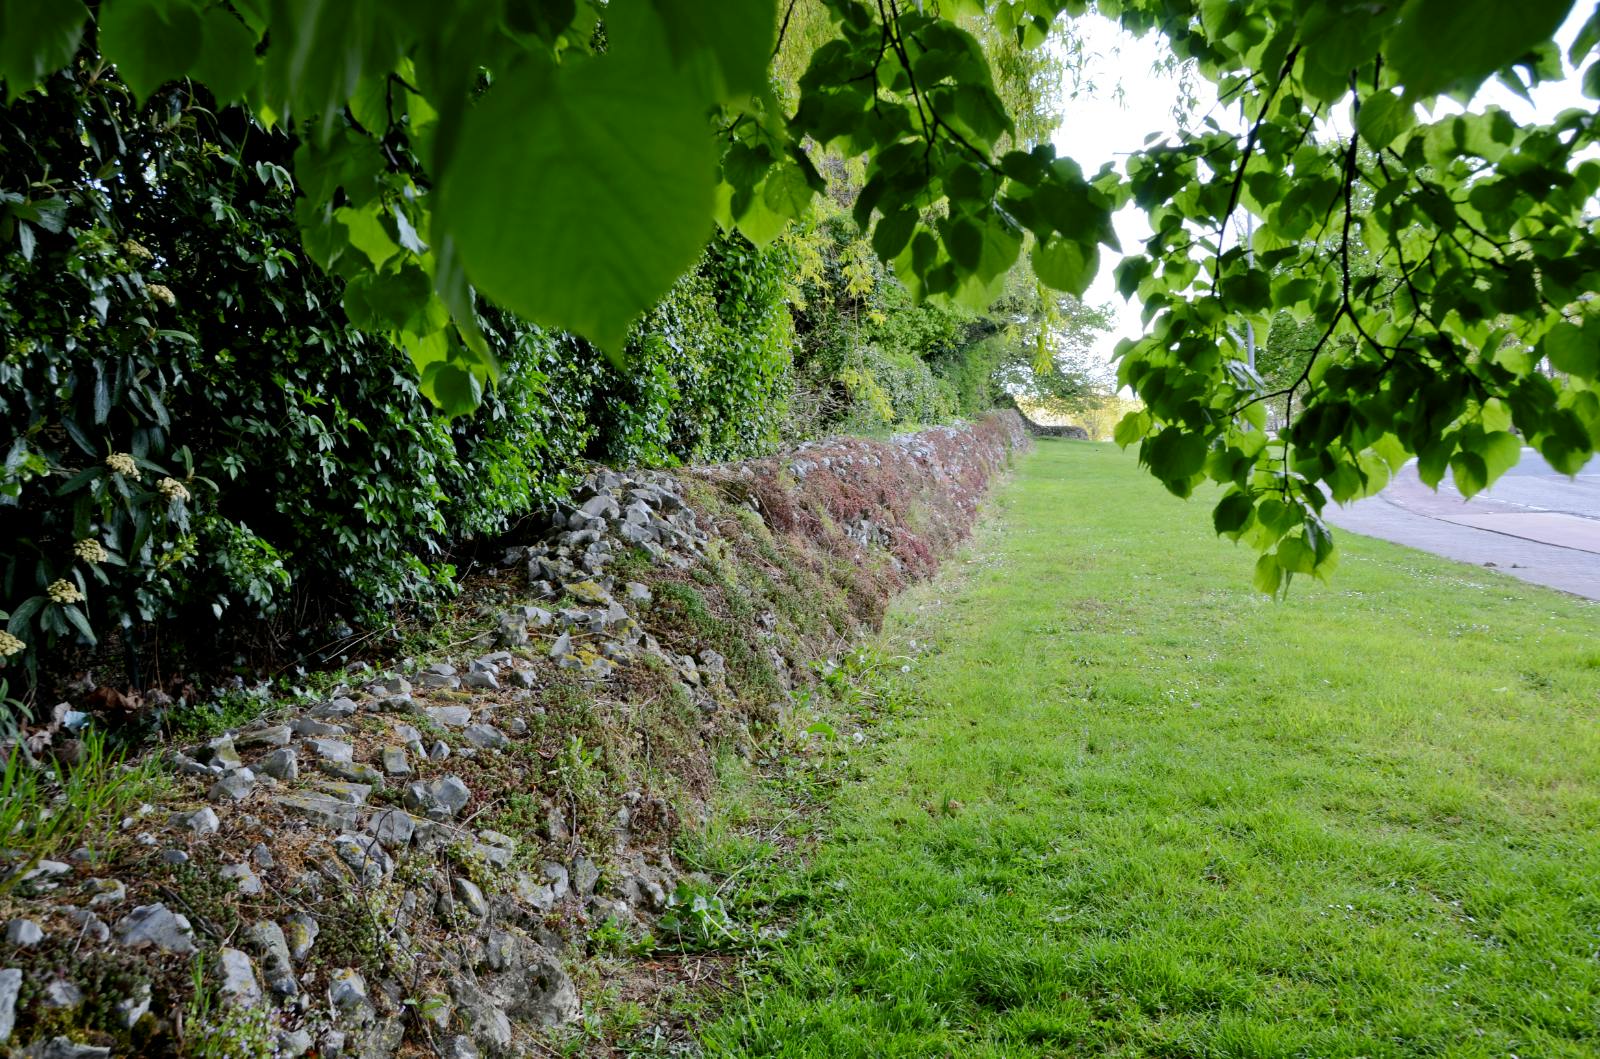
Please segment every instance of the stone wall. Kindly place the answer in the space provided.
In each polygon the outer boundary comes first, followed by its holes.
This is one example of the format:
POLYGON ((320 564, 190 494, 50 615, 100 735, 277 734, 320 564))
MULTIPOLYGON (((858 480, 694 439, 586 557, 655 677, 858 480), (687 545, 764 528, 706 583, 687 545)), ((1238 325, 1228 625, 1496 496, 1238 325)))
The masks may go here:
MULTIPOLYGON (((356 673, 311 702, 279 704, 247 724, 198 743, 158 747, 159 777, 125 819, 98 821, 74 849, 1 851, 0 1046, 31 1056, 175 1055, 392 1056, 403 1050, 451 1056, 549 1054, 539 1042, 582 1016, 585 942, 600 933, 633 938, 712 881, 682 871, 670 854, 676 833, 705 819, 717 753, 783 725, 790 694, 836 651, 876 629, 892 594, 926 575, 971 531, 983 495, 1012 452, 1028 444, 1020 417, 1008 411, 977 423, 878 441, 845 438, 805 445, 776 458, 668 473, 595 470, 572 505, 551 512, 506 549, 499 568, 468 586, 471 618, 455 651, 356 673)), ((64 727, 30 744, 38 754, 73 752, 64 727)))
POLYGON ((1028 415, 1024 409, 1013 401, 1013 406, 1028 433, 1034 436, 1066 438, 1076 440, 1089 440, 1088 432, 1084 427, 1068 424, 1047 424, 1038 422, 1028 415))

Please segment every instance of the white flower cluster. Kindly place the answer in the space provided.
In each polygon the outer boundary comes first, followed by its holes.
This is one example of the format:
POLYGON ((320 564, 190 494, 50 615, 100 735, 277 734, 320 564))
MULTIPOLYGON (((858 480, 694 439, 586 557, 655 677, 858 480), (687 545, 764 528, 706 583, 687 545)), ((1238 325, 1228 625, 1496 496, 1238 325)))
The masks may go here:
POLYGON ((26 649, 26 644, 20 639, 8 632, 0 631, 0 657, 7 657, 18 654, 26 649))
POLYGON ((190 493, 183 484, 170 477, 164 477, 157 483, 157 490, 168 500, 182 500, 186 501, 190 499, 190 493))
POLYGON ((105 465, 114 472, 136 480, 141 480, 142 474, 132 455, 125 453, 113 453, 106 458, 105 465))
POLYGON ((171 289, 160 283, 148 283, 145 288, 154 298, 170 307, 176 305, 176 298, 171 289))
POLYGON ((103 562, 109 557, 105 547, 98 541, 93 539, 84 539, 76 542, 73 548, 74 552, 79 559, 92 564, 103 562))
POLYGON ((121 247, 126 255, 142 263, 152 261, 155 257, 150 250, 134 240, 130 239, 122 242, 121 247))
POLYGON ((58 579, 50 584, 46 590, 47 594, 52 601, 59 604, 68 604, 80 602, 85 598, 75 584, 64 579, 58 579))

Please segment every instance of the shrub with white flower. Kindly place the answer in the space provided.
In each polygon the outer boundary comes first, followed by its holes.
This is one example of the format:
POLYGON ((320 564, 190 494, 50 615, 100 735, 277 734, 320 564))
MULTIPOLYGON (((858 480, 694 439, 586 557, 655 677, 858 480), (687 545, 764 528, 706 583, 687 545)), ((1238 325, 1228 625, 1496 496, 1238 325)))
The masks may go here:
POLYGON ((113 453, 104 460, 107 467, 115 473, 131 478, 136 481, 141 479, 142 473, 133 457, 127 453, 113 453))
POLYGON ((9 657, 23 652, 26 648, 26 643, 9 632, 0 631, 0 657, 9 657))
POLYGON ((170 307, 176 305, 176 298, 171 289, 160 283, 147 283, 146 288, 152 297, 170 307))
POLYGON ((171 477, 164 477, 157 483, 157 490, 168 500, 182 500, 186 501, 190 499, 190 493, 184 485, 171 477))
POLYGON ((154 255, 150 250, 134 240, 128 239, 121 244, 121 248, 128 257, 140 262, 148 262, 154 260, 154 255))
POLYGON ((58 579, 47 587, 46 592, 51 600, 59 604, 70 604, 80 602, 85 598, 76 585, 66 579, 58 579))
POLYGON ((106 561, 108 554, 105 548, 98 540, 90 539, 76 541, 73 548, 74 552, 79 559, 92 564, 96 564, 106 561))

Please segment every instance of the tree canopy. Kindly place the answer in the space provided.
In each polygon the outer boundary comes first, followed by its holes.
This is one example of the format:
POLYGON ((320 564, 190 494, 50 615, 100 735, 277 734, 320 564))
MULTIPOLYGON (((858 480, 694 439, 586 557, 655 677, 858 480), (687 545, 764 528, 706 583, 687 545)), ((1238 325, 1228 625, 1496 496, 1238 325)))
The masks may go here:
MULTIPOLYGON (((425 393, 450 413, 473 408, 499 369, 479 329, 473 292, 536 323, 575 332, 618 355, 632 323, 696 263, 716 224, 766 246, 825 189, 814 152, 865 158, 864 180, 851 208, 875 250, 916 297, 988 306, 1024 254, 1040 283, 1078 296, 1097 273, 1102 247, 1118 248, 1110 213, 1130 201, 1147 212, 1156 235, 1117 269, 1122 292, 1142 298, 1149 330, 1121 351, 1120 378, 1146 402, 1117 431, 1171 491, 1186 496, 1208 478, 1225 485, 1215 527, 1262 550, 1256 583, 1271 592, 1295 573, 1326 573, 1335 558, 1322 507, 1374 490, 1411 453, 1429 482, 1450 471, 1466 493, 1482 488, 1517 459, 1520 434, 1558 468, 1575 471, 1600 443, 1600 325, 1588 299, 1599 260, 1588 209, 1600 181, 1590 109, 1523 126, 1499 109, 1423 120, 1418 113, 1442 95, 1465 101, 1491 76, 1521 92, 1566 70, 1551 38, 1571 8, 1569 0, 1102 0, 1095 8, 1137 33, 1158 31, 1249 120, 1243 135, 1209 121, 1151 143, 1126 169, 1088 174, 1046 145, 1025 150, 971 18, 1023 49, 1042 47, 1059 20, 1087 13, 1083 0, 805 0, 826 13, 794 99, 775 90, 770 69, 798 2, 645 0, 342 0, 106 0, 0 4, 0 75, 12 100, 73 60, 86 34, 141 99, 177 80, 191 85, 189 106, 248 105, 259 121, 294 133, 298 220, 309 255, 341 281, 349 320, 408 351, 425 393), (1284 312, 1317 335, 1299 375, 1274 391, 1243 362, 1230 325, 1248 317, 1262 334, 1284 312), (1228 245, 1223 233, 1240 210, 1260 218, 1251 247, 1228 245), (1283 429, 1265 431, 1264 403, 1283 399, 1283 429), (1330 119, 1346 113, 1359 135, 1330 135, 1330 119)), ((20 238, 51 222, 50 189, 3 207, 20 238)), ((1576 67, 1600 40, 1600 21, 1591 19, 1566 57, 1576 67)), ((1600 95, 1592 65, 1584 88, 1600 95)))

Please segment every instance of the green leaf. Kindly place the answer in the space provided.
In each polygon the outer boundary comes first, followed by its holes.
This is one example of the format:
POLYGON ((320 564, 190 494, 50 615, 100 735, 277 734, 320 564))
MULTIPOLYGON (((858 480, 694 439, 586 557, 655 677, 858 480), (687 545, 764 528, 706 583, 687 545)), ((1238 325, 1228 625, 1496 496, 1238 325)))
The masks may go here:
POLYGON ((1260 555, 1255 565, 1253 577, 1253 586, 1263 594, 1276 595, 1283 581, 1284 572, 1279 565, 1277 557, 1271 553, 1260 555))
POLYGON ((313 128, 316 136, 324 140, 342 130, 343 122, 334 119, 356 92, 364 75, 392 70, 400 55, 394 22, 404 16, 415 23, 428 8, 394 4, 387 0, 270 0, 270 46, 265 54, 264 84, 266 101, 273 110, 298 122, 318 122, 313 128))
POLYGON ((475 373, 454 362, 444 362, 436 365, 422 380, 422 390, 439 408, 446 416, 453 417, 469 413, 476 409, 482 400, 482 385, 475 373))
POLYGON ((1356 120, 1356 127, 1360 135, 1372 148, 1379 149, 1386 147, 1415 124, 1415 115, 1411 103, 1388 92, 1379 92, 1362 101, 1356 120))
POLYGON ((1507 431, 1495 431, 1486 435, 1476 450, 1485 463, 1487 484, 1492 484, 1519 462, 1521 454, 1521 439, 1507 431))
POLYGON ((1315 555, 1313 549, 1307 545, 1302 536, 1286 537, 1279 543, 1276 553, 1278 566, 1287 573, 1311 574, 1315 568, 1315 555))
POLYGON ((192 6, 185 2, 169 4, 146 0, 105 0, 98 15, 98 40, 101 51, 115 65, 119 75, 140 100, 146 99, 162 85, 187 76, 200 52, 204 36, 201 19, 192 6))
POLYGON ((202 48, 192 68, 192 76, 209 88, 220 104, 242 100, 257 80, 258 66, 255 54, 257 38, 245 24, 220 5, 207 11, 202 22, 202 48))
POLYGON ((803 216, 809 207, 814 194, 803 171, 794 163, 786 161, 769 168, 757 192, 750 195, 748 204, 736 221, 740 230, 758 246, 765 246, 780 234, 790 222, 803 216))
POLYGON ((551 42, 571 25, 576 15, 576 0, 506 0, 506 20, 518 32, 534 33, 551 42))
POLYGON ((373 269, 378 269, 400 252, 400 248, 390 236, 383 222, 383 210, 377 202, 360 209, 344 207, 334 211, 334 218, 346 227, 350 245, 361 251, 372 264, 373 269))
POLYGON ((1097 244, 1084 245, 1073 240, 1059 236, 1052 236, 1047 240, 1036 243, 1031 256, 1034 271, 1040 280, 1050 287, 1081 297, 1093 280, 1098 268, 1099 254, 1097 244))
POLYGON ((797 220, 804 216, 812 201, 814 194, 805 172, 795 163, 784 161, 769 171, 763 184, 762 197, 765 204, 775 212, 792 220, 797 220))
POLYGON ((1303 28, 1302 60, 1300 73, 1303 86, 1313 96, 1328 102, 1338 100, 1350 91, 1350 71, 1371 60, 1379 27, 1373 20, 1355 17, 1333 4, 1319 4, 1310 6, 1303 28))
POLYGON ((1469 498, 1486 488, 1489 478, 1486 462, 1478 453, 1469 451, 1458 451, 1450 457, 1449 463, 1454 483, 1462 495, 1469 498))
POLYGON ((656 302, 693 263, 710 235, 716 160, 712 136, 699 103, 675 78, 653 76, 603 57, 561 66, 533 63, 492 87, 467 117, 455 161, 445 179, 439 214, 475 287, 503 305, 535 322, 580 333, 608 351, 620 352, 632 320, 656 302))
POLYGON ((97 639, 86 617, 77 606, 68 604, 61 607, 61 612, 67 620, 83 637, 91 645, 97 643, 97 639))
MULTIPOLYGON (((767 70, 777 31, 776 4, 764 2, 707 3, 703 0, 649 0, 659 16, 674 63, 687 72, 702 86, 708 100, 726 101, 763 92, 768 87, 767 70)), ((615 19, 627 20, 631 0, 614 0, 615 19)))
POLYGON ((7 622, 6 630, 14 635, 19 635, 26 630, 30 621, 45 605, 49 601, 45 595, 36 595, 26 599, 13 609, 7 622))
POLYGON ((1144 438, 1149 428, 1149 414, 1141 410, 1126 413, 1114 428, 1113 439, 1118 446, 1125 449, 1130 445, 1144 438))
POLYGON ((1167 426, 1144 444, 1142 453, 1144 461, 1158 478, 1168 482, 1187 480, 1200 473, 1203 468, 1207 449, 1206 438, 1175 426, 1167 426))
POLYGON ((346 285, 344 304, 352 323, 359 328, 377 331, 409 331, 415 334, 426 334, 438 330, 444 321, 443 305, 434 301, 431 281, 425 272, 414 264, 408 263, 393 272, 362 272, 346 285), (430 319, 427 311, 433 304, 439 307, 438 317, 430 319))
POLYGON ((80 41, 88 13, 79 0, 0 0, 0 80, 4 80, 8 103, 32 89, 51 73, 70 63, 80 41))
POLYGON ((886 261, 895 258, 906 247, 917 224, 917 213, 912 210, 903 210, 880 217, 874 228, 871 239, 873 249, 880 259, 886 261))
POLYGON ((1508 65, 1555 32, 1573 4, 1569 0, 1407 0, 1384 46, 1384 55, 1412 98, 1429 97, 1452 87, 1470 92, 1496 71, 1508 65))
POLYGON ((1563 321, 1554 325, 1545 336, 1542 343, 1543 352, 1555 369, 1585 379, 1593 379, 1600 374, 1600 347, 1579 326, 1563 321))
POLYGON ((1245 529, 1254 513, 1254 502, 1248 494, 1237 492, 1230 492, 1222 498, 1213 511, 1213 522, 1215 530, 1219 535, 1236 536, 1245 529))
POLYGON ((466 347, 482 360, 492 364, 494 359, 478 321, 473 292, 460 263, 453 239, 449 235, 435 235, 434 239, 436 248, 434 274, 435 291, 450 314, 466 347))
POLYGON ((1022 235, 1000 211, 992 211, 982 229, 981 251, 976 269, 976 276, 985 283, 996 281, 1008 272, 1017 261, 1022 246, 1022 235))

